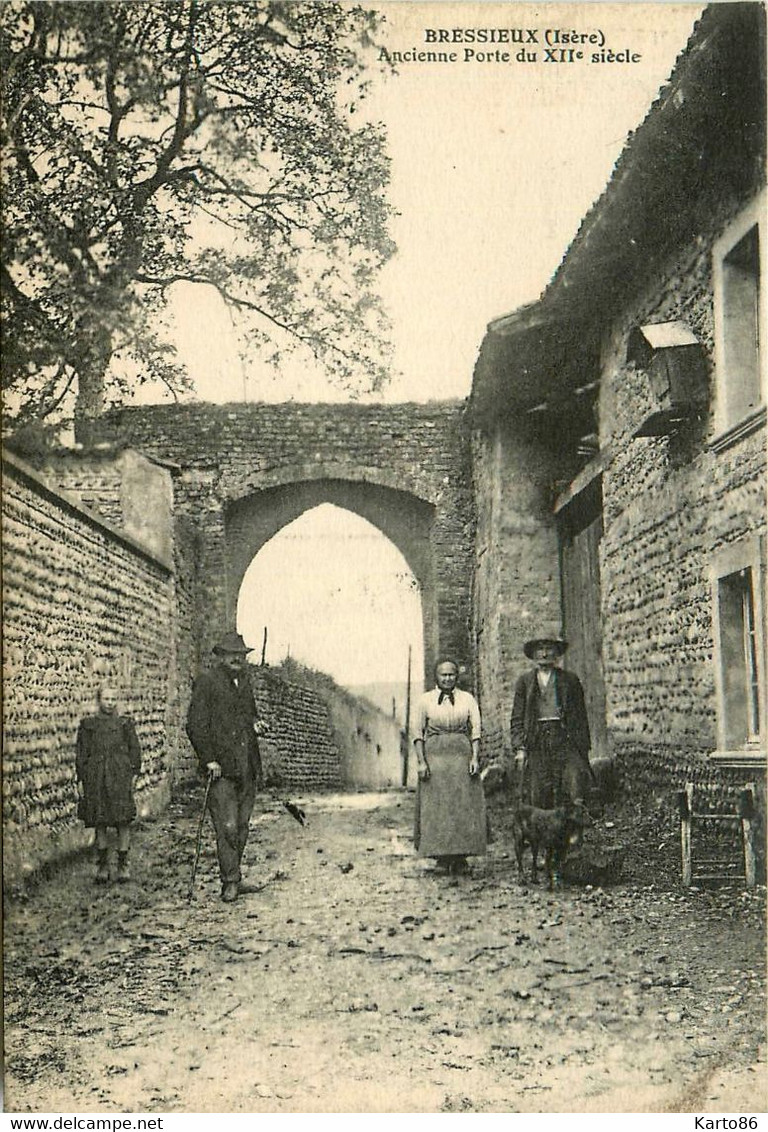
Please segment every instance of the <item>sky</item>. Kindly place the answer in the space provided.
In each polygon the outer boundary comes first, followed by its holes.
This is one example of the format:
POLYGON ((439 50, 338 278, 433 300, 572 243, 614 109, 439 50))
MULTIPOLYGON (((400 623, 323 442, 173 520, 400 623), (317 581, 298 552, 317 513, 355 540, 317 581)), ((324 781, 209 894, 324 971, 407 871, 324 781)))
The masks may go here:
POLYGON ((344 686, 406 680, 409 644, 412 650, 412 670, 420 676, 423 671, 421 600, 418 584, 400 551, 369 522, 332 504, 323 504, 288 524, 257 554, 247 572, 240 591, 238 629, 260 657, 265 625, 268 629, 266 663, 277 663, 286 655, 332 675, 344 686))
MULTIPOLYGON (((702 11, 701 5, 665 3, 525 4, 414 2, 404 0, 375 6, 387 18, 378 40, 390 53, 436 48, 425 42, 426 28, 531 28, 537 39, 535 62, 462 61, 466 45, 457 45, 457 63, 400 63, 396 74, 376 75, 366 114, 386 124, 392 168, 390 199, 398 213, 391 230, 399 251, 383 270, 379 288, 393 325, 394 361, 390 384, 376 399, 400 401, 464 397, 469 393, 475 361, 487 322, 537 298, 553 274, 586 212, 604 189, 628 132, 640 124, 702 11), (545 63, 542 36, 547 28, 604 36, 606 48, 641 56, 636 63, 545 63)), ((180 356, 189 367, 200 399, 216 401, 340 400, 349 395, 332 387, 309 358, 297 355, 276 374, 256 361, 246 368, 238 356, 231 320, 220 299, 202 288, 184 288, 176 294, 173 338, 180 356)))
MULTIPOLYGON (((489 321, 537 298, 554 272, 585 215, 604 188, 629 132, 640 124, 687 41, 702 6, 670 4, 452 4, 403 2, 377 6, 387 17, 379 42, 391 53, 430 49, 424 29, 485 28, 532 29, 536 61, 463 60, 466 44, 458 44, 456 63, 402 62, 396 74, 375 80, 367 114, 386 123, 392 168, 390 198, 398 213, 391 232, 399 249, 381 275, 381 294, 393 324, 394 363, 391 381, 377 400, 424 401, 468 396, 479 346, 489 321), (544 63, 546 28, 599 37, 606 49, 640 56, 637 62, 544 63)), ((277 535, 255 558, 241 588, 237 627, 260 654, 263 626, 269 625, 268 662, 276 663, 286 654, 333 675, 344 685, 402 679, 409 644, 414 651, 415 688, 422 671, 422 624, 418 586, 395 547, 363 519, 328 505, 306 513, 277 535)), ((232 323, 217 297, 189 289, 177 295, 175 340, 203 400, 220 401, 344 400, 307 358, 297 357, 276 375, 256 363, 246 369, 237 354, 232 323)))

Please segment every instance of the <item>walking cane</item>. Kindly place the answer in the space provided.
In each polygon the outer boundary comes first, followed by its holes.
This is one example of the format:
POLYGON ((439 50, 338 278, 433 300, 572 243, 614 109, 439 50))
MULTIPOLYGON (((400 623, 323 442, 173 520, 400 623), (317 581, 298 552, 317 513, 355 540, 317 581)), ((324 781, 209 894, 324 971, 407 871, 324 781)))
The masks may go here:
POLYGON ((207 778, 204 799, 198 828, 194 862, 187 898, 188 903, 192 902, 194 886, 199 861, 204 821, 205 817, 211 784, 213 780, 213 774, 209 771, 207 778))

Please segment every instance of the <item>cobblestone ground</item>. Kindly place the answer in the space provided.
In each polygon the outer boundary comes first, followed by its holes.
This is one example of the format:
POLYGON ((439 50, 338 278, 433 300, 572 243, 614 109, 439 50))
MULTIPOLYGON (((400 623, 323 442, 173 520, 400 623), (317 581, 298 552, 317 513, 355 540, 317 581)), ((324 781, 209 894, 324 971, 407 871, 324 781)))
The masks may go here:
POLYGON ((230 906, 219 902, 211 829, 207 829, 195 900, 186 902, 196 826, 197 795, 136 830, 133 882, 101 890, 93 884, 93 861, 81 857, 29 892, 6 903, 6 1109, 12 1112, 582 1112, 764 1112, 764 891, 688 892, 665 882, 641 885, 628 876, 611 889, 566 888, 556 893, 519 885, 502 819, 487 857, 464 878, 437 877, 409 845, 413 796, 394 793, 304 798, 309 824, 303 829, 273 800, 255 817, 246 860, 248 880, 264 887, 230 906))

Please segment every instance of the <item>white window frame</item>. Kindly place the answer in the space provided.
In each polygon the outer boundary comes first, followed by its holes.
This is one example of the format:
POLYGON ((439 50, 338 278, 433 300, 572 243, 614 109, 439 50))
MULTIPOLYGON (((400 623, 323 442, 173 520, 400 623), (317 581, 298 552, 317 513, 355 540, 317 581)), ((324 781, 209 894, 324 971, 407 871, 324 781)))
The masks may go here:
POLYGON ((727 227, 714 244, 712 254, 714 302, 715 357, 716 398, 715 403, 715 429, 718 436, 734 431, 739 432, 739 426, 764 414, 767 397, 766 376, 768 353, 768 297, 766 293, 768 281, 768 245, 766 221, 766 208, 768 204, 768 192, 762 190, 727 227), (728 405, 728 350, 725 331, 725 297, 728 286, 728 256, 754 226, 758 229, 760 254, 759 301, 757 316, 760 355, 758 362, 759 404, 741 413, 734 412, 728 405))
POLYGON ((765 537, 752 533, 718 552, 711 565, 712 619, 713 630, 717 724, 717 750, 712 754, 713 759, 733 765, 750 766, 766 764, 766 711, 768 707, 766 692, 766 634, 765 611, 766 565, 765 537), (735 748, 728 740, 727 698, 724 648, 722 639, 721 608, 722 586, 726 579, 746 569, 751 569, 759 714, 759 733, 735 748))

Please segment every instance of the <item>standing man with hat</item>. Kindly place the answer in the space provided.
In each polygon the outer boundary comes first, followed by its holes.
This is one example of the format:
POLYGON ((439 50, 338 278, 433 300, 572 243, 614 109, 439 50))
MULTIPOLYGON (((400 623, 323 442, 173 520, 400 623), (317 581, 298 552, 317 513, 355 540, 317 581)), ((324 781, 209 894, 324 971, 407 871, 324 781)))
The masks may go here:
POLYGON ((558 662, 568 648, 558 629, 547 627, 542 634, 526 642, 523 647, 524 655, 534 662, 535 668, 521 676, 516 683, 511 720, 511 737, 521 789, 521 798, 540 808, 549 809, 568 803, 580 805, 592 776, 589 762, 590 734, 582 686, 577 676, 559 667, 558 662))
POLYGON ((223 901, 234 902, 243 890, 240 866, 249 831, 249 823, 257 791, 264 783, 257 736, 258 724, 256 708, 247 669, 248 649, 240 633, 226 633, 212 650, 217 662, 195 680, 187 717, 187 734, 199 760, 201 772, 211 777, 208 805, 216 834, 223 901))

